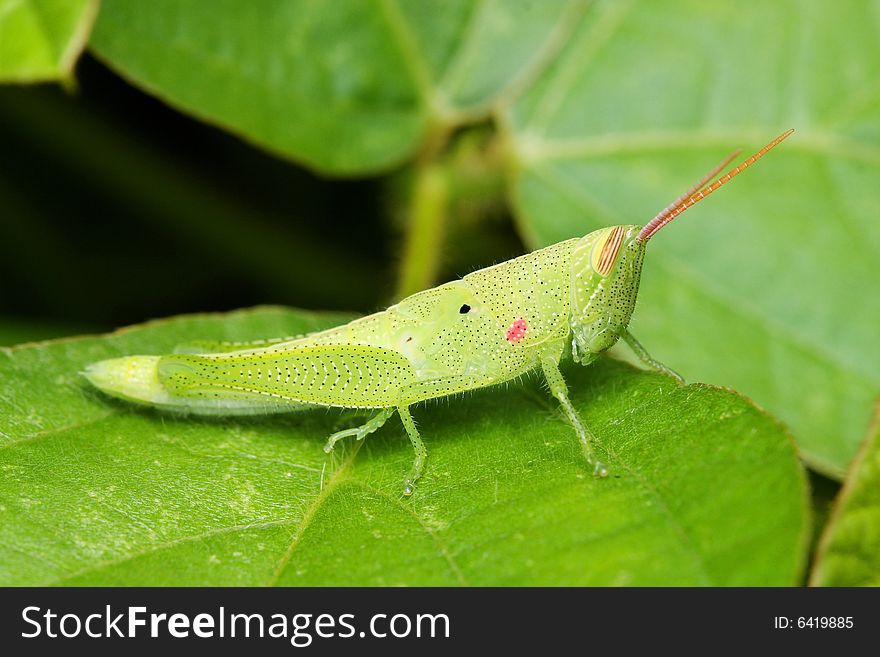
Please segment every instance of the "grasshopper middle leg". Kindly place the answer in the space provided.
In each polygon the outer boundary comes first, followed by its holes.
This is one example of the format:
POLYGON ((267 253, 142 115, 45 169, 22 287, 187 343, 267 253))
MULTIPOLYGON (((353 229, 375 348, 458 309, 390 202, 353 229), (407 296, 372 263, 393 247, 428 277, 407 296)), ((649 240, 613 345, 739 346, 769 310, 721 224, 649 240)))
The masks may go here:
POLYGON ((407 406, 400 405, 397 409, 403 424, 411 441, 415 453, 415 457, 411 471, 405 482, 404 495, 409 496, 414 492, 415 483, 421 476, 427 456, 426 449, 407 406))
POLYGON ((604 477, 608 475, 607 467, 601 461, 597 459, 593 451, 592 444, 594 439, 593 435, 585 425, 570 401, 567 386, 556 361, 550 357, 544 357, 542 361, 542 368, 552 394, 559 402, 576 432, 580 440, 585 458, 593 467, 593 475, 599 477, 604 477))

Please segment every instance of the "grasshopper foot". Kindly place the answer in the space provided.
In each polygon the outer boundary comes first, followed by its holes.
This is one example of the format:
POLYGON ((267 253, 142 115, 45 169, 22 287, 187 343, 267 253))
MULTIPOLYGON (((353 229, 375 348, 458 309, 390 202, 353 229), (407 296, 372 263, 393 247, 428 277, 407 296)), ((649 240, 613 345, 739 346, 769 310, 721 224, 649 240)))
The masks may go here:
POLYGON ((329 437, 323 448, 324 452, 328 454, 334 450, 336 442, 348 436, 358 436, 359 439, 363 437, 359 435, 359 428, 354 428, 336 432, 329 437))
POLYGON ((413 466, 412 470, 409 475, 404 481, 404 486, 403 495, 407 497, 411 496, 415 490, 416 481, 420 478, 423 470, 423 459, 417 459, 413 466))

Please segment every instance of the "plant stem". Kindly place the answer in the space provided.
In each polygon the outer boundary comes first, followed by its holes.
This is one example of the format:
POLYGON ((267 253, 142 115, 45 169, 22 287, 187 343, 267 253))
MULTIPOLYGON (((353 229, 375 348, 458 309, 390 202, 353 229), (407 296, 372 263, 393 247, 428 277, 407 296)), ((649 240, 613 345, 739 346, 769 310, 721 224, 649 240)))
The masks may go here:
POLYGON ((449 185, 448 174, 443 165, 433 161, 427 161, 417 166, 412 187, 411 202, 406 224, 406 233, 395 298, 402 298, 433 285, 439 268, 442 244, 449 203, 449 185))

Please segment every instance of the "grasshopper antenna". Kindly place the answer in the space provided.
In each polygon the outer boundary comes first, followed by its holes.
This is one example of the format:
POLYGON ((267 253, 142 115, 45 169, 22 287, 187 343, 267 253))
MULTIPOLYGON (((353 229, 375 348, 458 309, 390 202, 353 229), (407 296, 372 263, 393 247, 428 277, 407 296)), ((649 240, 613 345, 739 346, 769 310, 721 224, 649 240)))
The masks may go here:
POLYGON ((706 197, 754 163, 769 151, 794 132, 794 129, 789 129, 780 135, 742 163, 714 182, 704 187, 714 176, 739 154, 739 150, 733 152, 687 192, 665 208, 641 229, 637 237, 641 242, 646 242, 663 227, 684 211, 706 197))

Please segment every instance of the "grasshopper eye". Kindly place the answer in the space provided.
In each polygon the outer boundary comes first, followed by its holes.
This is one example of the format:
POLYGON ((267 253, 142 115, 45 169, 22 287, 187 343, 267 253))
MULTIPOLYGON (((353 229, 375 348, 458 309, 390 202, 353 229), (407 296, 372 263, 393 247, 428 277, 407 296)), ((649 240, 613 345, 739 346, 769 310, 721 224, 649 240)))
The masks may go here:
POLYGON ((468 304, 464 304, 460 307, 459 312, 461 314, 467 314, 471 309, 471 308, 468 304))
POLYGON ((622 246, 626 230, 624 226, 616 226, 611 228, 598 240, 592 251, 591 263, 594 270, 602 276, 606 276, 611 270, 614 264, 622 246))

